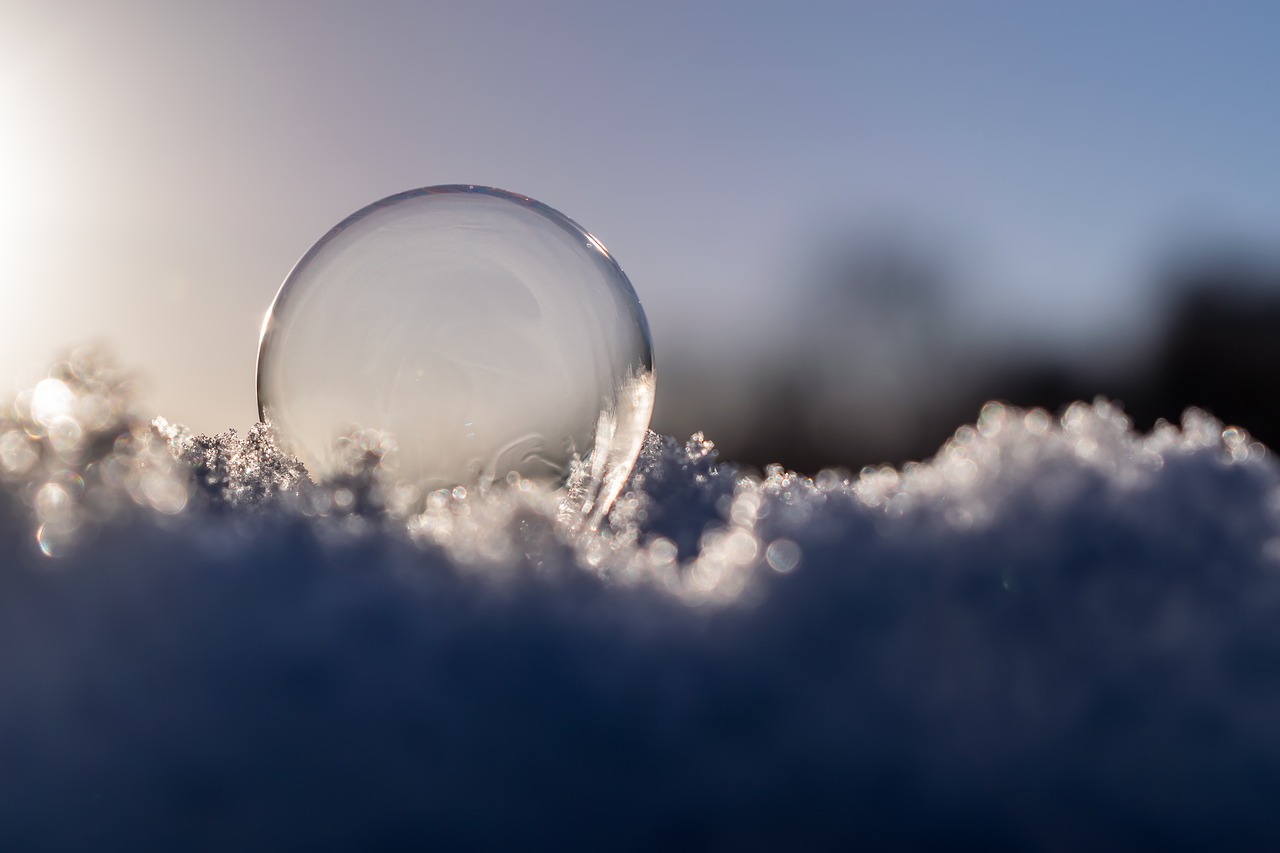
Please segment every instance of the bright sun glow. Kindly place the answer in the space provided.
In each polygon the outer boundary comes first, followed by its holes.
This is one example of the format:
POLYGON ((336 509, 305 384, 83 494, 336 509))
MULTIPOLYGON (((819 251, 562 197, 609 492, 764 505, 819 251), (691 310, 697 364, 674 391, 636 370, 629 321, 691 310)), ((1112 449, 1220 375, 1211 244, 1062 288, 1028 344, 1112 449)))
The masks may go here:
POLYGON ((36 232, 34 224, 45 205, 37 190, 38 171, 49 159, 43 155, 35 130, 36 112, 28 108, 31 101, 18 97, 13 87, 6 88, 0 79, 0 272, 6 279, 15 275, 24 257, 30 258, 32 250, 29 244, 36 232))
POLYGON ((18 139, 16 113, 16 103, 0 91, 0 265, 7 266, 17 248, 21 223, 21 213, 25 199, 29 197, 29 183, 26 160, 18 139))

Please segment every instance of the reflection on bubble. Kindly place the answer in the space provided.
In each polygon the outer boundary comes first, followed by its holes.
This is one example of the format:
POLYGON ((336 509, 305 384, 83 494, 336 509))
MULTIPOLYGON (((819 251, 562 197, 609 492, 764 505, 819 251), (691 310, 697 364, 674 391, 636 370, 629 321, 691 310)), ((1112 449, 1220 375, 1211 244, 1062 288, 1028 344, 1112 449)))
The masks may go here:
POLYGON ((485 187, 448 186, 415 190, 387 198, 352 215, 318 242, 287 277, 264 323, 258 363, 259 409, 317 477, 329 479, 344 470, 338 438, 368 428, 394 438, 384 454, 401 478, 427 490, 463 484, 485 490, 514 471, 521 478, 567 485, 575 509, 594 521, 602 517, 622 487, 640 449, 652 410, 654 381, 651 341, 644 314, 626 275, 595 238, 559 212, 528 198, 485 187))

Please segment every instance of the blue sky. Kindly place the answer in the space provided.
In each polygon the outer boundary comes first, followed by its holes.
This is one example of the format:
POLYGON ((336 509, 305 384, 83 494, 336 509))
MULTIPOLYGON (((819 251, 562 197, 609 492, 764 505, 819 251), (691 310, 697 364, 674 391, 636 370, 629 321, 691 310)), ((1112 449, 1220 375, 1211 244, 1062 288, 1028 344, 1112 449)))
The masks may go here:
POLYGON ((825 234, 882 221, 906 223, 954 250, 959 322, 986 336, 1043 336, 1066 342, 1121 330, 1140 316, 1153 264, 1189 239, 1207 236, 1265 247, 1280 245, 1280 111, 1273 95, 1280 78, 1280 6, 1272 3, 648 3, 274 3, 80 5, 0 1, 0 280, 8 306, 0 314, 0 381, 24 382, 59 349, 92 339, 106 341, 142 375, 154 406, 202 431, 247 427, 254 417, 252 370, 261 315, 292 263, 332 225, 362 205, 408 187, 444 183, 487 183, 530 195, 562 210, 599 236, 627 270, 650 316, 660 362, 752 346, 804 296, 803 273, 825 234))

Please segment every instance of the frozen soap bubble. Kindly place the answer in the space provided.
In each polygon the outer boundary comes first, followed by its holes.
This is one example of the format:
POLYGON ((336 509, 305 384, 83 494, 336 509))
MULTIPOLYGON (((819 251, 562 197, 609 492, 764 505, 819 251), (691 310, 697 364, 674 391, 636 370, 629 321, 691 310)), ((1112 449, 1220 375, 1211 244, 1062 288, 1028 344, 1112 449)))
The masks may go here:
POLYGON ((569 496, 592 522, 598 521, 622 488, 642 445, 653 406, 654 378, 651 338, 644 313, 628 278, 598 240, 566 216, 534 200, 497 189, 474 186, 438 186, 396 194, 356 212, 331 230, 302 257, 280 289, 264 321, 257 366, 259 412, 319 479, 332 475, 339 467, 337 439, 359 429, 377 429, 394 436, 396 475, 428 488, 462 485, 484 488, 514 472, 525 478, 570 485, 569 496))

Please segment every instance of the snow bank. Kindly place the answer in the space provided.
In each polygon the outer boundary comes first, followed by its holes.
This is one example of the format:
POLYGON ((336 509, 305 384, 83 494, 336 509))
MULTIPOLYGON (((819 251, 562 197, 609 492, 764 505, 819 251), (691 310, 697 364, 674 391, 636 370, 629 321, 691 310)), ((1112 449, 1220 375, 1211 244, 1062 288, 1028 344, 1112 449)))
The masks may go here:
POLYGON ((347 473, 323 488, 277 450, 267 429, 202 438, 132 412, 126 380, 102 362, 78 357, 16 400, 0 424, 0 843, 6 849, 318 849, 386 846, 759 849, 975 842, 989 848, 1110 843, 1173 846, 1263 845, 1280 830, 1280 480, 1272 459, 1244 433, 1194 411, 1144 437, 1109 403, 1075 404, 1061 418, 990 404, 929 462, 897 469, 749 476, 718 460, 711 442, 651 436, 629 486, 602 531, 579 532, 551 496, 521 483, 484 498, 458 490, 423 495, 394 481, 386 436, 359 434, 346 442, 347 473))

